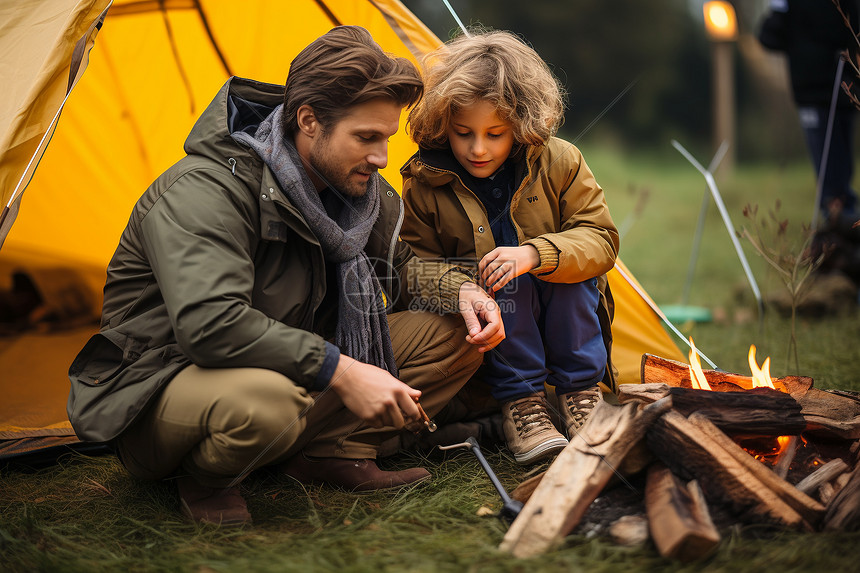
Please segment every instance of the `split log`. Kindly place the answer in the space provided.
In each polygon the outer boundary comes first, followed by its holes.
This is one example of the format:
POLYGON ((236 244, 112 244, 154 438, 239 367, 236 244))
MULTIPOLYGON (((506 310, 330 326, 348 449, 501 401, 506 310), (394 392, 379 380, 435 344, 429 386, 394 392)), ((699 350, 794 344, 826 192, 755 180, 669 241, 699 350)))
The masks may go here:
MULTIPOLYGON (((617 470, 612 476, 607 484, 606 488, 610 488, 614 485, 645 470, 654 460, 653 454, 645 445, 644 440, 640 440, 628 451, 617 470)), ((544 471, 523 481, 511 492, 510 497, 524 504, 530 497, 546 473, 544 471)))
POLYGON ((828 482, 821 485, 819 489, 819 498, 822 503, 829 506, 832 500, 834 495, 836 494, 836 490, 833 484, 828 482))
POLYGON ((651 535, 658 550, 662 556, 686 562, 694 561, 709 555, 720 543, 720 536, 713 523, 701 490, 694 479, 685 485, 663 463, 655 463, 648 469, 645 499, 651 535))
POLYGON ((778 476, 764 465, 756 460, 733 440, 722 432, 706 418, 702 417, 698 414, 694 414, 688 420, 717 443, 722 449, 730 455, 747 471, 766 486, 785 503, 791 507, 813 525, 819 522, 825 511, 825 507, 778 476))
POLYGON ((810 495, 817 490, 822 485, 829 482, 844 473, 848 468, 848 464, 840 458, 836 458, 822 466, 795 485, 798 490, 808 495, 810 495))
POLYGON ((824 511, 823 506, 797 490, 754 459, 704 416, 695 413, 689 420, 673 410, 665 414, 655 422, 647 434, 648 444, 654 452, 676 475, 698 480, 707 498, 713 503, 730 502, 736 511, 758 521, 774 521, 787 527, 811 530, 824 511))
POLYGON ((619 386, 618 399, 622 403, 632 400, 650 402, 667 395, 672 396, 673 408, 685 417, 697 412, 707 417, 722 430, 733 435, 757 435, 766 436, 797 435, 807 427, 807 422, 801 414, 801 405, 791 395, 768 388, 761 388, 740 392, 725 392, 701 390, 660 384, 623 384, 619 386))
POLYGON ((647 518, 640 515, 624 515, 609 526, 608 532, 611 539, 616 544, 628 547, 633 547, 643 545, 649 538, 649 527, 647 518))
POLYGON ((826 531, 853 531, 860 530, 860 464, 854 468, 846 485, 829 502, 823 528, 826 531))
POLYGON ((544 471, 523 481, 511 492, 510 497, 514 500, 518 501, 524 504, 530 498, 534 491, 540 483, 546 472, 544 471))
POLYGON ((588 507, 601 492, 629 450, 639 441, 656 418, 671 408, 671 399, 665 399, 643 407, 638 403, 629 403, 619 407, 600 401, 579 432, 553 462, 509 529, 499 548, 518 557, 527 557, 541 554, 561 543, 580 521, 588 507))
POLYGON ((800 440, 798 435, 790 435, 787 443, 784 448, 779 454, 777 461, 774 465, 773 472, 778 476, 783 479, 787 477, 791 464, 796 456, 797 451, 800 440))
MULTIPOLYGON (((644 353, 641 364, 641 380, 643 384, 654 383, 661 383, 679 387, 692 388, 688 364, 644 353)), ((738 392, 751 389, 753 384, 751 377, 714 370, 703 370, 706 379, 713 390, 723 392, 738 392)), ((787 376, 780 378, 772 379, 776 389, 797 396, 803 395, 812 387, 813 379, 809 377, 797 376, 787 376)))
POLYGON ((797 399, 802 408, 801 413, 807 422, 808 432, 815 435, 855 440, 860 439, 860 396, 854 393, 844 391, 822 390, 812 388, 804 395, 797 399))

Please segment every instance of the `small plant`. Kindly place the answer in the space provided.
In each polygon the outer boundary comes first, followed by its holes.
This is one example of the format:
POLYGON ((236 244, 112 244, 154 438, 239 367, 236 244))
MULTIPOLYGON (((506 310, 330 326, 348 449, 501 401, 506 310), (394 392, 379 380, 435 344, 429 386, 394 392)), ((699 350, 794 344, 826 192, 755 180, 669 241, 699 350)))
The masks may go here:
POLYGON ((752 231, 744 226, 738 235, 747 239, 760 256, 773 268, 787 289, 790 296, 791 311, 790 336, 787 360, 794 356, 795 368, 799 374, 799 364, 796 335, 796 320, 797 308, 808 290, 811 274, 822 264, 827 252, 810 249, 815 232, 808 224, 803 224, 799 234, 789 233, 789 220, 780 218, 781 201, 777 200, 774 208, 765 216, 758 218, 758 205, 746 205, 743 210, 743 214, 752 224, 752 231))
MULTIPOLYGON (((832 0, 844 23, 851 33, 855 41, 856 46, 854 48, 855 53, 860 53, 860 31, 854 30, 849 16, 842 7, 840 0, 832 0)), ((856 91, 855 82, 842 81, 841 86, 843 90, 849 99, 856 108, 860 109, 860 100, 856 91)), ((853 70, 856 77, 860 80, 860 68, 856 60, 852 56, 850 48, 842 51, 842 59, 850 65, 853 70)))

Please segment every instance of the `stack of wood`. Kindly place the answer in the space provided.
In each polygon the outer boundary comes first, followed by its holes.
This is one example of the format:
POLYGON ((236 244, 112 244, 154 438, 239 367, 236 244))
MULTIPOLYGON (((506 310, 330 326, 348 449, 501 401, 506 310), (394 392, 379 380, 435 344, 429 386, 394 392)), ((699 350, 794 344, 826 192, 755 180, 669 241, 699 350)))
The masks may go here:
MULTIPOLYGON (((852 393, 814 389, 810 378, 787 377, 774 380, 775 389, 751 387, 751 378, 710 370, 703 371, 713 391, 693 389, 687 365, 649 355, 643 357, 642 384, 620 386, 617 405, 601 401, 580 431, 544 473, 522 484, 512 495, 526 504, 505 536, 500 548, 518 557, 537 556, 562 543, 614 477, 646 472, 645 503, 649 535, 662 555, 689 562, 706 556, 720 543, 720 535, 711 518, 709 505, 728 508, 742 521, 768 523, 803 531, 860 529, 860 464, 856 464, 860 431, 860 399, 852 393), (845 455, 827 462, 794 485, 785 479, 802 432, 806 439, 824 438, 843 442, 845 455), (744 436, 768 437, 789 436, 788 445, 773 468, 759 461, 737 443, 744 436)), ((640 535, 644 528, 630 527, 631 535, 640 535)))

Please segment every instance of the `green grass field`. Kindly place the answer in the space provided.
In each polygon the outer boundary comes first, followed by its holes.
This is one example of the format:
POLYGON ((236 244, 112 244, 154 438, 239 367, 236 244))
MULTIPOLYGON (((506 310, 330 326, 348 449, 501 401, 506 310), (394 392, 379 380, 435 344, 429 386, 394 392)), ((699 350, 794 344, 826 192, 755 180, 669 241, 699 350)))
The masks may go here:
MULTIPOLYGON (((722 531, 723 541, 715 554, 702 562, 684 565, 662 559, 651 544, 634 548, 619 547, 604 537, 570 536, 560 549, 531 560, 516 560, 497 550, 507 526, 494 516, 478 516, 482 506, 497 512, 502 502, 471 454, 431 455, 401 455, 385 461, 386 468, 424 464, 436 477, 431 484, 393 494, 353 495, 327 488, 302 486, 271 473, 259 472, 242 483, 256 525, 235 531, 191 525, 180 519, 173 487, 167 483, 142 483, 129 477, 113 456, 87 457, 75 454, 62 457, 56 465, 35 471, 12 466, 0 469, 0 571, 191 571, 203 573, 231 571, 522 572, 580 570, 592 573, 638 571, 855 571, 858 533, 794 533, 753 526, 733 526, 722 531)), ((705 187, 704 180, 679 154, 653 158, 628 156, 616 152, 583 149, 605 192, 619 226, 634 212, 640 191, 648 190, 648 201, 623 238, 621 257, 659 304, 676 304, 681 300, 696 223, 705 187)), ((790 321, 768 310, 761 321, 726 230, 711 204, 689 302, 715 311, 715 322, 682 325, 682 329, 721 369, 748 374, 747 351, 752 342, 759 347, 759 361, 771 355, 775 377, 795 372, 787 357, 790 321)), ((860 390, 860 378, 856 373, 860 333, 855 307, 834 316, 800 319, 798 330, 800 374, 812 376, 817 387, 860 390)), ((742 206, 751 202, 770 209, 778 198, 794 229, 811 216, 813 180, 805 162, 782 168, 774 166, 741 167, 718 183, 736 227, 743 225, 742 206)), ((529 468, 518 467, 504 451, 492 449, 485 454, 509 490, 526 478, 529 468)), ((782 288, 748 244, 744 247, 762 291, 782 288)))

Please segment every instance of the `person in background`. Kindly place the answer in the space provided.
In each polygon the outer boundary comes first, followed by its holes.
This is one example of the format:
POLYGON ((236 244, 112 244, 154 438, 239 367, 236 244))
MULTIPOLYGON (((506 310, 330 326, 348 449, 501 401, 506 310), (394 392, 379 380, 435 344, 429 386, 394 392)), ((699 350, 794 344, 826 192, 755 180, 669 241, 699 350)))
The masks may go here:
MULTIPOLYGON (((837 70, 842 51, 857 46, 853 34, 832 0, 771 0, 769 11, 761 23, 758 39, 765 48, 782 52, 786 55, 789 70, 791 89, 817 178, 821 177, 824 151, 828 147, 818 208, 826 221, 849 226, 859 218, 856 192, 852 189, 855 107, 840 85, 844 81, 851 83, 857 79, 853 77, 853 68, 846 63, 841 77, 837 79, 837 70), (832 130, 827 141, 827 130, 834 90, 838 92, 833 113, 832 130)), ((860 31, 858 0, 839 0, 839 4, 855 32, 860 31)))
POLYGON ((384 472, 375 462, 379 443, 405 428, 421 423, 420 401, 430 417, 440 410, 480 366, 481 354, 505 337, 497 306, 463 268, 418 260, 407 244, 397 240, 402 209, 399 196, 377 173, 387 164, 387 141, 398 129, 401 110, 419 99, 424 88, 418 71, 408 60, 387 56, 362 27, 346 26, 334 28, 307 46, 291 63, 285 87, 231 77, 198 120, 185 143, 186 156, 156 179, 136 204, 107 271, 100 332, 91 338, 70 366, 69 418, 80 439, 110 443, 129 472, 142 479, 175 479, 183 513, 194 521, 238 525, 252 520, 237 484, 254 469, 269 465, 303 483, 322 482, 353 491, 370 491, 411 485, 431 477, 423 467, 384 472), (406 311, 411 297, 439 301, 433 312, 406 311))
POLYGON ((401 168, 406 216, 401 236, 422 258, 472 262, 482 285, 494 294, 504 320, 506 339, 485 355, 483 377, 502 409, 505 440, 518 463, 529 464, 555 454, 567 445, 568 439, 556 428, 544 384, 552 386, 559 402, 561 431, 571 438, 603 395, 597 384, 602 381, 614 389, 612 368, 608 365, 612 303, 605 276, 615 263, 620 241, 601 189, 576 146, 553 136, 563 119, 563 90, 538 54, 509 32, 480 32, 456 38, 425 58, 425 97, 408 116, 409 131, 420 150, 401 168))

